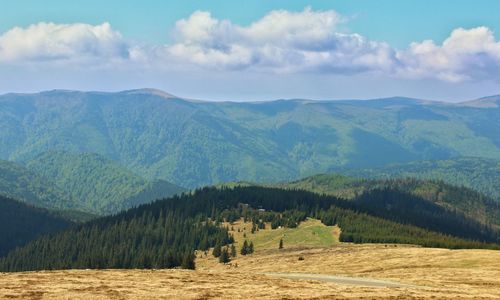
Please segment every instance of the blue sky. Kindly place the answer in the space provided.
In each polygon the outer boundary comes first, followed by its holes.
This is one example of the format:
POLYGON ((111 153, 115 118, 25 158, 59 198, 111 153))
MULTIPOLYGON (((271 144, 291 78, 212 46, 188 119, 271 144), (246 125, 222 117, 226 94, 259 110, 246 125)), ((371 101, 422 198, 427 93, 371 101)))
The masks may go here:
POLYGON ((314 98, 319 99, 368 98, 398 95, 455 101, 500 93, 499 73, 500 59, 499 33, 500 29, 500 1, 403 1, 356 1, 93 1, 18 1, 3 1, 0 17, 0 92, 25 92, 57 88, 104 90, 112 90, 142 87, 155 87, 187 97, 221 100, 258 100, 278 98, 314 98), (283 25, 274 37, 266 33, 265 26, 273 27, 276 22, 283 25), (22 31, 11 32, 16 27, 22 31))

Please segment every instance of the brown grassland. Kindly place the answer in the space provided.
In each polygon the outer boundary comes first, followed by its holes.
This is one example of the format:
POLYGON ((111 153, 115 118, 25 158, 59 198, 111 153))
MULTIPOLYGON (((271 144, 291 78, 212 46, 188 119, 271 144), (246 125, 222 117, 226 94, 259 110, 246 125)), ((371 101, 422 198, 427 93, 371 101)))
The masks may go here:
POLYGON ((314 220, 308 220, 295 229, 261 230, 252 235, 249 231, 252 225, 239 222, 232 225, 237 244, 242 245, 244 227, 247 240, 255 242, 255 254, 244 256, 239 255, 229 264, 221 264, 210 254, 198 253, 197 271, 181 270, 79 270, 7 273, 0 274, 0 298, 5 299, 207 299, 215 298, 234 299, 364 299, 387 298, 397 299, 418 298, 450 299, 467 298, 500 299, 500 251, 484 250, 453 250, 424 248, 407 245, 392 245, 370 244, 357 245, 338 243, 339 228, 325 226, 314 220), (317 274, 322 276, 335 275, 388 281, 404 284, 400 287, 366 286, 362 284, 346 284, 332 281, 285 278, 283 274, 317 274), (284 239, 284 249, 278 249, 279 238, 284 239), (331 232, 330 237, 324 232, 331 232))

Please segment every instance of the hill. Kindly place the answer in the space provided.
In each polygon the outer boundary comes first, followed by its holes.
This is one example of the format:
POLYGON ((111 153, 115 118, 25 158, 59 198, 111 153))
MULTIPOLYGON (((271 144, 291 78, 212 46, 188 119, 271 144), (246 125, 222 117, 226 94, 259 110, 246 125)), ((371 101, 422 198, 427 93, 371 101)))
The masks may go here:
POLYGON ((76 201, 70 201, 70 196, 63 190, 57 187, 54 182, 48 179, 18 163, 0 160, 0 194, 8 197, 22 201, 35 206, 52 209, 60 209, 77 210, 83 207, 76 201))
POLYGON ((419 161, 400 164, 393 164, 377 168, 363 169, 337 170, 341 173, 350 176, 366 178, 375 178, 379 179, 400 178, 410 177, 414 178, 439 180, 455 186, 464 186, 478 191, 500 202, 500 161, 480 158, 465 157, 445 160, 423 161, 419 161))
POLYGON ((337 225, 341 228, 340 241, 359 243, 409 243, 432 247, 465 248, 498 248, 499 236, 498 232, 455 214, 427 201, 389 190, 380 190, 364 194, 363 201, 357 202, 342 200, 332 196, 323 196, 309 192, 256 187, 237 187, 230 189, 207 188, 134 208, 116 215, 98 219, 53 236, 42 237, 0 259, 0 271, 80 268, 170 268, 175 267, 194 268, 194 249, 207 250, 211 247, 231 244, 235 241, 227 228, 219 225, 224 221, 232 222, 242 218, 252 220, 253 226, 262 226, 262 222, 270 222, 272 228, 284 227, 295 228, 308 217, 318 218, 327 226, 337 225), (389 203, 381 203, 385 198, 389 203))
POLYGON ((57 188, 64 191, 73 201, 77 201, 81 210, 99 214, 111 214, 135 206, 184 191, 182 188, 162 180, 148 181, 122 167, 117 163, 97 154, 61 152, 51 151, 40 155, 25 163, 28 169, 54 182, 57 188))
POLYGON ((72 225, 72 223, 61 218, 55 216, 47 210, 36 208, 20 202, 1 196, 0 197, 0 257, 4 256, 9 251, 24 245, 30 241, 44 234, 54 233, 66 229, 72 225))
POLYGON ((436 204, 446 209, 458 212, 469 218, 488 224, 493 224, 500 227, 500 203, 473 190, 463 187, 458 187, 447 184, 441 181, 423 180, 408 178, 380 179, 372 180, 349 177, 337 174, 322 174, 289 183, 278 184, 279 187, 291 189, 300 189, 318 193, 332 195, 348 199, 358 199, 364 192, 376 189, 389 188, 404 192, 409 193, 436 204))
POLYGON ((162 179, 189 188, 222 182, 242 180, 257 182, 278 182, 330 171, 336 168, 369 168, 418 160, 446 159, 465 156, 470 156, 500 160, 500 107, 490 105, 450 104, 403 98, 393 98, 364 101, 328 101, 284 100, 242 103, 190 101, 150 90, 135 90, 115 93, 53 91, 34 94, 9 94, 0 96, 0 159, 20 161, 30 160, 49 150, 97 153, 115 161, 148 179, 162 179))

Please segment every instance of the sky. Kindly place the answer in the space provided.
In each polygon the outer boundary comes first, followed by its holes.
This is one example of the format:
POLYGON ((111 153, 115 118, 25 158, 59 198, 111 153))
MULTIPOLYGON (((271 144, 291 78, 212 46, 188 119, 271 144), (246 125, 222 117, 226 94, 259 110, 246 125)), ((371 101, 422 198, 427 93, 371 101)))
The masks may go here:
POLYGON ((500 1, 491 0, 467 1, 460 0, 416 1, 403 0, 283 1, 268 0, 262 1, 153 1, 94 1, 54 1, 2 0, 0 15, 0 93, 66 89, 112 91, 140 88, 157 88, 182 97, 212 100, 264 100, 288 98, 323 99, 361 99, 400 96, 457 102, 500 93, 500 1))

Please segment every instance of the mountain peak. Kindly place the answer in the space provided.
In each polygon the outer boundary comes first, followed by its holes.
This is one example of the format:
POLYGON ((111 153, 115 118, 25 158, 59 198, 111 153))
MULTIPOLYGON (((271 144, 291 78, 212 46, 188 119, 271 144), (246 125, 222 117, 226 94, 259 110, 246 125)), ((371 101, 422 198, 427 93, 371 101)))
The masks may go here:
POLYGON ((143 88, 139 89, 128 90, 120 92, 120 93, 129 94, 149 94, 158 96, 166 98, 180 98, 176 96, 161 90, 152 88, 143 88))
POLYGON ((498 108, 500 103, 500 95, 492 95, 494 96, 490 96, 481 98, 474 100, 462 102, 461 101, 460 105, 464 106, 482 108, 498 108))

